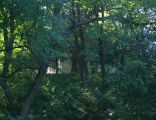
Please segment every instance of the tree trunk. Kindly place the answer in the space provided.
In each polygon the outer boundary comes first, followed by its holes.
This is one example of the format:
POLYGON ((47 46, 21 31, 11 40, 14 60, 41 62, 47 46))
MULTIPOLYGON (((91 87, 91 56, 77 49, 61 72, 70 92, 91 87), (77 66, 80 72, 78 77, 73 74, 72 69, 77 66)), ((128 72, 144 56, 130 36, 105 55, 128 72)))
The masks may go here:
POLYGON ((71 16, 70 14, 71 18, 70 17, 73 28, 74 27, 73 31, 74 29, 74 36, 73 34, 74 38, 74 48, 73 46, 71 51, 72 55, 72 59, 71 57, 72 63, 71 73, 78 73, 79 69, 79 64, 78 60, 79 54, 79 47, 78 40, 78 36, 76 32, 76 28, 77 30, 76 25, 76 19, 75 8, 75 4, 74 0, 71 0, 71 16))
MULTIPOLYGON (((79 30, 79 34, 81 42, 80 47, 80 52, 79 61, 80 71, 80 75, 82 79, 87 81, 88 79, 88 71, 86 59, 86 51, 85 44, 84 31, 82 26, 80 26, 82 25, 78 26, 79 30)), ((79 24, 81 21, 81 15, 80 6, 81 5, 77 4, 77 11, 78 17, 77 16, 78 19, 79 24)))
MULTIPOLYGON (((99 27, 99 32, 98 30, 100 37, 98 39, 98 44, 99 50, 98 48, 99 52, 99 62, 101 67, 101 71, 102 85, 102 91, 105 91, 106 87, 106 77, 105 64, 105 60, 103 50, 104 50, 103 45, 103 40, 101 39, 101 35, 103 31, 103 26, 100 26, 97 20, 97 24, 99 27)), ((96 10, 97 14, 96 12, 96 17, 99 17, 99 8, 100 7, 96 6, 97 10, 96 8, 97 12, 96 10)), ((104 17, 104 10, 103 5, 101 9, 102 9, 102 17, 104 17)), ((104 24, 104 21, 101 22, 104 24)))
POLYGON ((33 83, 29 92, 28 93, 28 94, 25 99, 22 103, 22 109, 20 113, 20 114, 22 118, 26 118, 28 114, 31 104, 34 98, 36 93, 39 88, 44 77, 46 73, 47 69, 47 65, 43 64, 42 65, 41 64, 35 79, 33 83))
POLYGON ((71 57, 72 64, 71 73, 78 73, 79 69, 78 58, 79 49, 78 45, 79 47, 78 41, 78 37, 74 32, 74 42, 75 40, 74 44, 74 48, 72 50, 72 59, 71 57))

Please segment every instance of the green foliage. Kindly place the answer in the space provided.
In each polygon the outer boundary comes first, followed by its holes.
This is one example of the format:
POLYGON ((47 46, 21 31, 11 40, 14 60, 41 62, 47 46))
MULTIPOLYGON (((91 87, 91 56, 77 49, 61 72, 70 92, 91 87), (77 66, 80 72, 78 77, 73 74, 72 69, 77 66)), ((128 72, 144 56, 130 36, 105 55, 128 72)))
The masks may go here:
POLYGON ((46 79, 47 79, 39 93, 36 98, 33 104, 32 113, 30 113, 34 115, 34 120, 40 119, 51 120, 49 119, 60 120, 74 120, 72 119, 83 120, 88 118, 93 119, 97 119, 101 120, 107 117, 109 118, 109 111, 107 111, 107 109, 113 107, 113 103, 111 102, 111 98, 107 95, 103 95, 98 89, 94 89, 86 88, 83 83, 79 78, 80 77, 73 77, 70 75, 63 74, 58 76, 56 75, 48 75, 46 79))
POLYGON ((24 119, 37 120, 156 120, 156 115, 156 47, 156 23, 155 19, 156 11, 156 7, 155 0, 70 0, 1 0, 0 9, 0 120, 20 120, 24 119), (72 67, 71 73, 66 74, 60 73, 61 66, 55 74, 47 74, 45 70, 49 67, 56 69, 59 68, 58 61, 66 61, 70 61, 69 68, 72 67))

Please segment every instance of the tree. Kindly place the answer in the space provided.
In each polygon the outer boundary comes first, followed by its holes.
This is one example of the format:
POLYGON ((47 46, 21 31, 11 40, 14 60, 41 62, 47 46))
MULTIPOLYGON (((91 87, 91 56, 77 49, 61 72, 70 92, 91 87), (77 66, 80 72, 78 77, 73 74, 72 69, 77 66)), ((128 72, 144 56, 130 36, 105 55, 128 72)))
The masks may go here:
POLYGON ((68 119, 88 120, 103 119, 132 120, 136 119, 151 120, 155 119, 155 63, 155 32, 154 27, 156 23, 155 18, 155 6, 153 0, 147 1, 133 0, 92 0, 88 1, 84 0, 56 0, 52 1, 48 0, 1 0, 0 9, 0 68, 0 106, 4 108, 0 113, 0 119, 10 119, 19 117, 23 119, 68 119), (65 74, 60 73, 58 61, 67 61, 71 61, 71 73, 65 74), (56 69, 56 75, 48 75, 47 72, 48 67, 56 69))

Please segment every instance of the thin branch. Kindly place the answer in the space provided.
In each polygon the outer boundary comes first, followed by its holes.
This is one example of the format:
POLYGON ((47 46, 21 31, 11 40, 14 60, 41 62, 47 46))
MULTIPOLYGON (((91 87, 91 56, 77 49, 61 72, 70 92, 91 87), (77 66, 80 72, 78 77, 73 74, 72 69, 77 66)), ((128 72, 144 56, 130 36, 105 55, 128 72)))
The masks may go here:
POLYGON ((146 21, 148 22, 143 22, 131 21, 123 17, 122 18, 120 17, 121 18, 114 16, 108 16, 106 17, 99 17, 93 18, 89 20, 80 22, 77 22, 75 26, 71 26, 70 29, 71 30, 80 26, 86 25, 90 25, 88 24, 93 23, 97 21, 109 20, 113 20, 114 21, 115 20, 124 24, 132 24, 136 26, 140 26, 143 25, 143 26, 147 25, 151 25, 156 24, 156 21, 151 21, 153 22, 148 21, 150 22, 146 21))

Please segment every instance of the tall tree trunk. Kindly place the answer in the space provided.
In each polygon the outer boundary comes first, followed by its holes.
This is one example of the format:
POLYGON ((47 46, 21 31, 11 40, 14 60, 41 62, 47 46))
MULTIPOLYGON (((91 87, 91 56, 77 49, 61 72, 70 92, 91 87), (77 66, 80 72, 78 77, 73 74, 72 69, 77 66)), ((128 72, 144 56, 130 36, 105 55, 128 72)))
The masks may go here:
POLYGON ((73 34, 74 38, 74 47, 71 47, 74 49, 71 50, 72 52, 71 51, 72 55, 72 59, 71 57, 72 63, 71 73, 77 73, 79 70, 79 66, 78 62, 79 64, 78 60, 79 54, 79 49, 78 36, 76 32, 76 28, 77 30, 76 25, 76 21, 75 6, 75 1, 73 0, 71 0, 71 16, 70 14, 71 18, 70 17, 72 25, 74 28, 73 27, 74 32, 74 36, 73 34))
MULTIPOLYGON (((54 12, 53 13, 55 17, 59 17, 63 3, 58 1, 54 4, 54 12)), ((55 59, 55 64, 56 74, 60 73, 59 72, 59 58, 57 56, 55 59)), ((57 43, 54 47, 54 48, 57 47, 57 43)), ((56 25, 55 27, 57 27, 56 25)))
MULTIPOLYGON (((86 59, 86 51, 85 44, 84 31, 82 26, 80 26, 82 25, 78 26, 79 30, 80 42, 81 40, 80 49, 80 54, 79 61, 80 71, 80 75, 83 80, 88 80, 88 71, 86 59)), ((81 13, 80 6, 81 5, 77 4, 77 12, 78 16, 77 16, 79 24, 81 21, 81 13)))
MULTIPOLYGON (((100 36, 99 36, 98 40, 98 44, 99 50, 98 48, 99 52, 99 62, 101 67, 101 71, 102 85, 102 90, 105 91, 106 87, 106 74, 105 67, 105 63, 104 52, 103 54, 104 46, 102 38, 101 40, 101 35, 103 31, 103 27, 104 21, 101 22, 103 23, 101 27, 98 22, 97 20, 97 24, 99 27, 99 31, 98 31, 100 36)), ((100 7, 96 6, 97 10, 96 8, 97 12, 96 10, 97 14, 96 12, 96 17, 99 17, 99 8, 100 7)), ((102 8, 101 6, 102 10, 101 11, 102 13, 102 17, 104 17, 104 9, 102 4, 102 8)))

